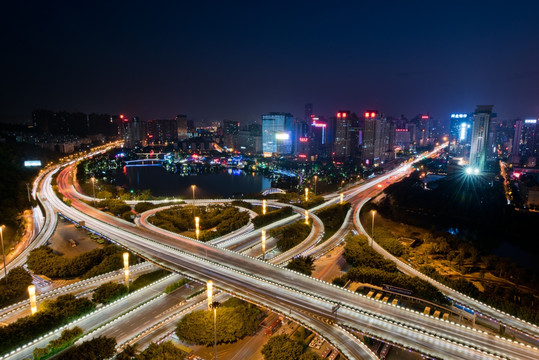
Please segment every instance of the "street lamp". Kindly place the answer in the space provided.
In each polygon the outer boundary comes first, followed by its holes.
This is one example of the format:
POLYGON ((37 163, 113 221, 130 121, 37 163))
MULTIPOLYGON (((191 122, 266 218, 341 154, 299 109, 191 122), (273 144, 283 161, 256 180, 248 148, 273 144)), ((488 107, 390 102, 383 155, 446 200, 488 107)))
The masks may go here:
POLYGON ((128 252, 124 252, 123 255, 124 266, 125 280, 126 286, 129 291, 129 254, 128 252))
POLYGON ((314 194, 316 197, 317 193, 317 182, 318 176, 316 175, 314 176, 315 184, 314 194))
POLYGON ((343 204, 344 202, 344 195, 342 192, 340 195, 340 204, 343 204))
POLYGON ((195 191, 196 185, 191 185, 193 196, 193 217, 195 214, 195 191))
POLYGON ((374 230, 374 222, 376 211, 374 210, 371 211, 372 215, 372 219, 371 236, 371 247, 373 246, 374 230))
POLYGON ((267 231, 263 230, 261 232, 261 243, 263 254, 263 261, 265 261, 265 252, 266 232, 267 231))
POLYGON ((307 188, 305 188, 305 199, 307 203, 309 199, 308 197, 309 193, 309 189, 307 188))
POLYGON ((195 217, 195 229, 196 229, 195 231, 197 240, 199 240, 199 227, 200 219, 199 217, 195 217))
POLYGON ((307 224, 308 226, 309 222, 309 214, 308 210, 305 210, 305 224, 307 224))
POLYGON ((214 360, 217 360, 217 334, 216 317, 216 313, 217 309, 222 305, 219 302, 215 301, 210 304, 210 308, 213 309, 214 313, 214 360))
POLYGON ((266 213, 266 207, 267 203, 266 199, 263 199, 262 204, 262 214, 265 215, 266 213))
POLYGON ((95 188, 95 179, 96 181, 95 177, 92 177, 91 179, 93 190, 93 196, 94 208, 96 205, 95 188))
POLYGON ((36 293, 36 289, 34 285, 33 284, 28 286, 28 290, 30 303, 31 309, 31 314, 33 315, 37 312, 36 293))
POLYGON ((0 235, 2 248, 3 262, 4 265, 5 279, 7 285, 7 270, 5 256, 4 248, 3 233, 3 229, 5 226, 6 225, 1 225, 0 228, 0 235))
POLYGON ((208 308, 210 311, 213 298, 213 283, 210 279, 207 283, 207 292, 208 308))

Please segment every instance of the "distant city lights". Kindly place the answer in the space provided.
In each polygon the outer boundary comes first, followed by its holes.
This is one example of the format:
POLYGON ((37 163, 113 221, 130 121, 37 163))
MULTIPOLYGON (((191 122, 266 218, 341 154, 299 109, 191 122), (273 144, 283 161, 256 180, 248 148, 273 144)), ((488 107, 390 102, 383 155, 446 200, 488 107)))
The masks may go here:
POLYGON ((469 116, 466 114, 451 114, 451 118, 466 118, 469 116))

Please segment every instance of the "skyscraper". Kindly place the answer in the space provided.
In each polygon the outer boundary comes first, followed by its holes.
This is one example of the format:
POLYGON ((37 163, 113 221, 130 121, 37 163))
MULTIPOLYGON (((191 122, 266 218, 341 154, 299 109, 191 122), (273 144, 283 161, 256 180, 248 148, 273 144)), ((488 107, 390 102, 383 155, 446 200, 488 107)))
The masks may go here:
POLYGON ((382 164, 387 158, 392 151, 390 148, 390 128, 389 123, 385 117, 380 115, 378 111, 370 110, 365 113, 365 127, 363 141, 363 159, 366 165, 375 166, 382 164))
POLYGON ((491 119, 493 105, 478 105, 473 117, 472 136, 471 142, 470 157, 469 163, 471 167, 480 171, 484 170, 487 157, 487 150, 489 142, 489 130, 491 119))
POLYGON ((539 152, 539 127, 537 119, 528 119, 524 120, 517 120, 515 123, 513 146, 511 154, 511 162, 518 163, 522 160, 529 164, 531 158, 535 158, 530 162, 536 164, 536 158, 539 152))
POLYGON ((293 153, 293 119, 292 114, 273 112, 268 114, 262 115, 262 132, 263 150, 264 156, 281 155, 288 155, 293 153))

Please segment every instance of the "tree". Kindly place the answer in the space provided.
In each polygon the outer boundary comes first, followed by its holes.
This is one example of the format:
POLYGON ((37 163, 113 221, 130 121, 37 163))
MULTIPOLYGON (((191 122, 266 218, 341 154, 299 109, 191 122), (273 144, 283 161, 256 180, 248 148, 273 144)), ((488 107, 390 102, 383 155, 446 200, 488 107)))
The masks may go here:
POLYGON ((271 337, 269 341, 263 346, 262 351, 265 360, 299 360, 303 352, 303 346, 296 342, 289 339, 287 335, 278 335, 271 337))
POLYGON ((322 360, 322 357, 311 351, 307 351, 300 356, 299 360, 322 360))
POLYGON ((288 263, 286 267, 289 269, 297 271, 310 276, 314 270, 315 269, 314 262, 314 258, 310 256, 305 257, 301 256, 297 256, 299 257, 294 258, 288 263))
POLYGON ((98 192, 96 195, 97 198, 104 199, 110 199, 112 197, 112 193, 108 191, 105 190, 98 192))
POLYGON ((69 360, 73 359, 84 360, 94 360, 107 359, 111 357, 115 354, 116 340, 105 336, 101 336, 82 343, 83 344, 74 347, 59 356, 59 360, 69 360))
POLYGON ((168 341, 158 345, 154 343, 151 343, 146 350, 143 351, 139 356, 139 360, 167 360, 184 359, 186 354, 171 342, 168 341))
POLYGON ((106 304, 113 301, 118 298, 124 296, 129 291, 125 285, 113 282, 107 282, 98 287, 94 292, 91 300, 97 303, 101 303, 106 304))
MULTIPOLYGON (((217 339, 218 343, 229 342, 233 342, 246 336, 254 333, 258 328, 258 317, 261 311, 254 306, 240 300, 231 299, 217 309, 217 339)), ((177 325, 176 334, 181 339, 191 343, 207 345, 213 344, 214 340, 213 325, 213 311, 200 310, 192 312, 184 316, 177 325)))

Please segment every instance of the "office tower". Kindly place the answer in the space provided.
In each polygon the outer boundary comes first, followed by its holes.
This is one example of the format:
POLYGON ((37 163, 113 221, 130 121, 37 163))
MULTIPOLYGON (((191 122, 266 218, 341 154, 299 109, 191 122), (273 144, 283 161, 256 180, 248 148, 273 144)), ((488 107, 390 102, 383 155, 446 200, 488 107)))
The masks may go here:
POLYGON ((237 136, 240 130, 240 123, 236 121, 224 120, 222 128, 222 133, 224 146, 230 149, 234 149, 238 147, 237 136))
POLYGON ((188 138, 188 134, 187 117, 186 115, 177 115, 175 119, 176 119, 177 127, 177 135, 179 142, 188 138))
POLYGON ((473 117, 472 134, 469 164, 471 167, 480 171, 484 170, 487 157, 487 150, 489 142, 488 136, 490 135, 489 129, 492 113, 493 105, 478 105, 473 117))
POLYGON ((176 119, 155 119, 147 122, 146 139, 149 144, 164 144, 176 142, 178 139, 178 127, 176 119))
POLYGON ((389 157, 392 152, 390 148, 390 127, 389 123, 385 117, 381 116, 377 110, 370 110, 365 113, 365 127, 363 139, 363 153, 362 157, 366 165, 373 166, 377 166, 382 164, 389 157))
POLYGON ((536 160, 539 150, 539 138, 538 119, 528 119, 524 120, 517 120, 515 123, 513 145, 511 155, 511 162, 516 163, 522 162, 528 165, 528 164, 532 163, 536 164, 536 160))
POLYGON ((472 134, 472 117, 466 114, 453 113, 455 114, 451 114, 450 123, 450 138, 449 136, 450 149, 449 150, 451 155, 457 157, 462 157, 468 159, 470 151, 472 134))
POLYGON ((293 119, 292 114, 273 112, 268 114, 262 115, 262 132, 263 150, 264 156, 283 155, 289 155, 293 153, 293 119))
POLYGON ((337 112, 336 116, 335 129, 335 139, 334 143, 333 156, 340 159, 346 159, 350 157, 351 153, 352 145, 351 143, 352 119, 350 115, 350 111, 346 110, 342 110, 337 112))
POLYGON ((311 118, 313 114, 313 104, 311 103, 306 103, 305 106, 305 110, 304 121, 309 122, 311 121, 311 118))

